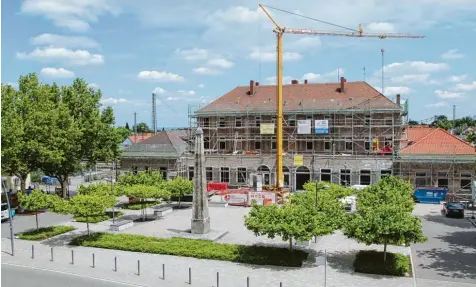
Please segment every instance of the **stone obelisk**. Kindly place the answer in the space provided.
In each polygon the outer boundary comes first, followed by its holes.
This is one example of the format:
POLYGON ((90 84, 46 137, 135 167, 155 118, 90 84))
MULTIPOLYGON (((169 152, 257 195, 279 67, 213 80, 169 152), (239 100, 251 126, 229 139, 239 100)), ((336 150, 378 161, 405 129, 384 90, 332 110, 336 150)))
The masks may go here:
POLYGON ((210 222, 208 206, 208 197, 206 185, 206 176, 204 164, 205 164, 204 147, 204 138, 202 129, 198 128, 196 132, 195 141, 195 169, 194 186, 192 210, 191 231, 192 234, 207 234, 210 230, 210 222))

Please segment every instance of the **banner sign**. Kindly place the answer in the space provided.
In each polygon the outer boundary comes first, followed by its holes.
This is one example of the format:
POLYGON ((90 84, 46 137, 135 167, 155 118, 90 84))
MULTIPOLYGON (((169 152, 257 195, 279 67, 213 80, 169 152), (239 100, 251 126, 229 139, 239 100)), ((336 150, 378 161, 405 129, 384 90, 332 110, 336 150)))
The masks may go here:
POLYGON ((251 205, 253 201, 256 201, 257 206, 258 205, 268 205, 272 204, 276 202, 276 197, 275 193, 271 192, 249 192, 248 195, 248 203, 251 205))
POLYGON ((328 134, 329 132, 328 124, 328 120, 315 120, 315 134, 328 134))
POLYGON ((311 120, 298 120, 298 134, 311 134, 311 120))
POLYGON ((260 126, 260 134, 274 134, 275 126, 275 124, 273 123, 261 123, 260 126))
POLYGON ((294 157, 294 166, 297 167, 303 166, 303 155, 295 154, 294 157))
POLYGON ((228 194, 222 195, 222 201, 227 203, 231 205, 247 205, 248 203, 248 195, 245 193, 232 193, 228 194))

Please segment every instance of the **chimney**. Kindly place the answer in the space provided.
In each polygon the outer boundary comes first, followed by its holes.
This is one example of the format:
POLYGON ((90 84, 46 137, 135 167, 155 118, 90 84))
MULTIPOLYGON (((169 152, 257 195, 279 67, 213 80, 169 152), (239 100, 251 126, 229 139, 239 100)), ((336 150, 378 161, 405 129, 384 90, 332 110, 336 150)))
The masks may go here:
POLYGON ((396 104, 399 105, 400 105, 401 99, 401 98, 400 94, 397 94, 396 97, 396 104))
POLYGON ((292 83, 293 84, 297 84, 300 82, 297 80, 292 80, 291 84, 292 83))
POLYGON ((256 81, 255 86, 259 86, 259 82, 257 82, 256 81))
POLYGON ((308 84, 308 80, 306 78, 304 81, 304 84, 308 84))
POLYGON ((254 92, 254 81, 252 80, 250 80, 250 86, 249 95, 252 96, 253 96, 254 92))
POLYGON ((341 77, 340 80, 340 91, 341 93, 345 93, 345 84, 344 84, 346 81, 344 77, 341 77))

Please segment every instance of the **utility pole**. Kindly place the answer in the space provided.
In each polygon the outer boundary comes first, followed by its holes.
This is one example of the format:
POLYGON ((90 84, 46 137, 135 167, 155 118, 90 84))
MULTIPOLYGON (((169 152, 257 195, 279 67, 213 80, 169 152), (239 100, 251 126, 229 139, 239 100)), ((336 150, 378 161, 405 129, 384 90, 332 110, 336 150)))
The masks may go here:
POLYGON ((136 120, 137 112, 134 112, 134 143, 137 143, 137 124, 136 120))
POLYGON ((384 53, 385 51, 383 47, 381 50, 382 57, 381 61, 382 61, 381 65, 382 67, 381 84, 382 85, 381 92, 383 96, 384 94, 384 53))
POLYGON ((364 66, 363 71, 363 80, 365 83, 366 79, 366 69, 364 66))
POLYGON ((453 115, 452 124, 453 128, 452 126, 452 132, 450 133, 455 134, 455 126, 456 110, 456 105, 453 105, 453 115))
POLYGON ((154 93, 152 93, 152 129, 155 135, 157 132, 157 126, 156 109, 156 94, 154 93))

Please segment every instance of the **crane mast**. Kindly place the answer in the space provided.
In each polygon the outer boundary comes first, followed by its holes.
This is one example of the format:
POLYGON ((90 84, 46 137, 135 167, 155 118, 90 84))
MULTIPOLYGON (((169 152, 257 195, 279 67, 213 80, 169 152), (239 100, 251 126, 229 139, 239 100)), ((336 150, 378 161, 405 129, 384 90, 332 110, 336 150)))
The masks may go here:
MULTIPOLYGON (((277 54, 276 56, 277 60, 276 72, 277 76, 277 105, 276 109, 277 113, 276 150, 276 164, 277 180, 276 187, 279 191, 284 187, 283 166, 283 99, 282 84, 283 76, 282 72, 283 60, 282 56, 283 52, 283 35, 286 34, 316 35, 329 36, 356 37, 377 38, 381 39, 392 38, 424 38, 424 36, 420 36, 398 33, 365 33, 361 25, 360 24, 358 30, 353 30, 352 32, 330 31, 306 29, 287 28, 279 26, 270 13, 266 10, 264 5, 259 4, 259 6, 275 26, 274 33, 276 33, 277 44, 276 48, 277 54)), ((271 8, 273 7, 265 6, 271 8)))

